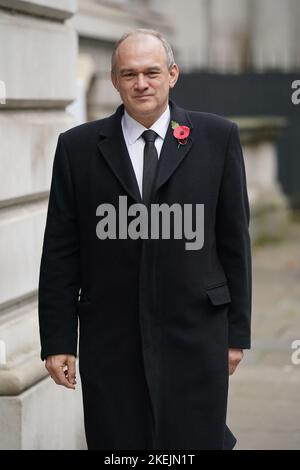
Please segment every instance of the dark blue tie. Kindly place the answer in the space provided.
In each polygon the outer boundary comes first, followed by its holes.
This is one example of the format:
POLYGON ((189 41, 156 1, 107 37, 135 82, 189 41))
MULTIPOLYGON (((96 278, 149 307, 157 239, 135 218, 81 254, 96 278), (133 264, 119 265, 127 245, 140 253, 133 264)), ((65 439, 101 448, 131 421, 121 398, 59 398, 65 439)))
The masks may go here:
POLYGON ((155 145, 155 140, 157 136, 156 132, 152 130, 147 130, 143 132, 142 136, 145 142, 144 151, 143 172, 142 195, 143 203, 148 206, 150 202, 151 198, 151 194, 155 177, 158 160, 158 154, 155 145))

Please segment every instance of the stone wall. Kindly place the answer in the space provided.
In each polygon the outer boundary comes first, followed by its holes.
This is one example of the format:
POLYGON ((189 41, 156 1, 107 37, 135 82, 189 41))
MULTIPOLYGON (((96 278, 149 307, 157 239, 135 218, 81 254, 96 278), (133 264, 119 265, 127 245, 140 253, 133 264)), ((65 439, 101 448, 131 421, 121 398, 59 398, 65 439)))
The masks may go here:
POLYGON ((0 421, 0 449, 40 449, 85 448, 83 429, 80 387, 74 392, 57 387, 49 378, 41 360, 37 316, 37 291, 39 268, 53 158, 58 134, 74 124, 74 120, 65 110, 75 97, 76 87, 77 35, 75 29, 66 20, 74 14, 77 8, 75 0, 0 0, 0 79, 5 84, 6 95, 0 106, 0 172, 1 176, 0 195, 0 271, 1 277, 0 300, 0 421))

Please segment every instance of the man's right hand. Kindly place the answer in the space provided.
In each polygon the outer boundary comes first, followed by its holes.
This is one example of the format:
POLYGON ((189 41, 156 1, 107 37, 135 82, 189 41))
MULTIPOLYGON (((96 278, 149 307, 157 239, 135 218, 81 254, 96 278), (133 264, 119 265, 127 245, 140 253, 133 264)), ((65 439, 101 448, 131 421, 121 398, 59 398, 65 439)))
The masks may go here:
POLYGON ((76 359, 74 355, 66 354, 61 354, 59 355, 51 355, 46 358, 45 366, 51 376, 56 384, 65 386, 67 388, 75 389, 76 381, 76 359))

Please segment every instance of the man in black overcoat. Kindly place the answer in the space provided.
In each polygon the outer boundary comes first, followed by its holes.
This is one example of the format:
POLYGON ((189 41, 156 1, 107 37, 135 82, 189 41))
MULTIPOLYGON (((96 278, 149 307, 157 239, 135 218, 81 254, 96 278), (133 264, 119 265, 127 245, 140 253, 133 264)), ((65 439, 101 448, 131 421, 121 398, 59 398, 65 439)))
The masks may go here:
POLYGON ((77 355, 82 386, 86 438, 89 449, 233 449, 236 440, 226 425, 228 380, 243 356, 243 349, 250 349, 251 259, 249 235, 249 207, 243 158, 237 125, 216 115, 182 109, 169 99, 169 90, 175 86, 179 73, 170 46, 160 34, 151 30, 135 30, 119 39, 112 56, 112 81, 123 102, 112 116, 78 126, 60 134, 55 155, 40 270, 39 289, 39 315, 42 359, 53 380, 58 384, 75 389, 75 368, 77 355), (158 220, 154 214, 158 207, 162 210, 158 220), (153 236, 152 227, 158 230, 153 236))

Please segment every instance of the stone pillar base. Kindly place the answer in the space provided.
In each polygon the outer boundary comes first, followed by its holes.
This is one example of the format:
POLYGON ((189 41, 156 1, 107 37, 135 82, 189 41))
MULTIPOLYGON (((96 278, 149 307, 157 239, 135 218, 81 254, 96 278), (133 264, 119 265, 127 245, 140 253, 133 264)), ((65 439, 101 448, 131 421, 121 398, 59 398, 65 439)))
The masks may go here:
POLYGON ((253 244, 279 240, 285 236, 289 217, 289 212, 288 201, 282 190, 278 181, 277 140, 281 133, 287 125, 286 119, 278 117, 241 117, 236 120, 239 126, 244 155, 247 179, 248 190, 251 213, 250 231, 253 244))
POLYGON ((86 444, 84 432, 81 389, 79 379, 76 390, 66 389, 55 384, 50 377, 42 380, 17 396, 0 396, 0 415, 1 419, 0 436, 0 450, 65 450, 86 449, 86 444))
POLYGON ((279 194, 271 199, 266 198, 262 198, 251 205, 251 215, 250 232, 252 241, 256 244, 272 241, 281 241, 285 236, 289 220, 289 209, 287 200, 283 194, 279 194))

